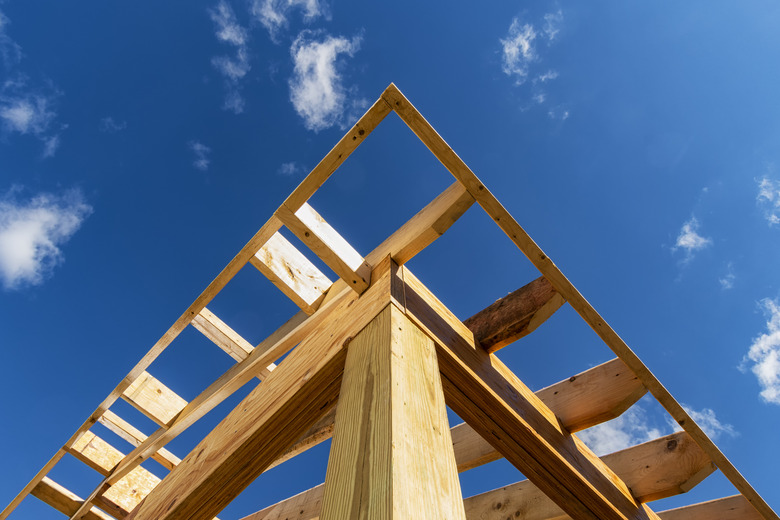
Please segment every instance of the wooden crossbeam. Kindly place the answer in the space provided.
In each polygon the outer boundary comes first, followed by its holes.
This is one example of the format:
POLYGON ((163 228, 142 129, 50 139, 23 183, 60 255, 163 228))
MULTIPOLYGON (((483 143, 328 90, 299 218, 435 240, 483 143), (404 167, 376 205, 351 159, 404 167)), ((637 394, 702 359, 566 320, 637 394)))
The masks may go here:
POLYGON ((237 333, 206 307, 205 307, 192 319, 191 325, 199 331, 216 345, 238 362, 242 361, 248 357, 250 353, 254 350, 254 346, 237 333))
POLYGON ((356 292, 361 293, 368 287, 370 281, 371 267, 355 249, 307 203, 303 203, 297 211, 292 210, 283 204, 276 212, 276 216, 303 242, 324 262, 356 292))
POLYGON ((763 518, 743 495, 736 495, 710 501, 669 510, 659 513, 659 517, 663 520, 759 520, 763 518))
MULTIPOLYGON (((70 491, 52 480, 48 477, 43 477, 33 489, 31 494, 56 510, 66 515, 70 516, 78 510, 83 501, 80 497, 70 491)), ((84 520, 110 520, 111 517, 96 507, 92 507, 84 516, 84 520)))
POLYGON ((491 353, 531 333, 566 302, 543 276, 505 296, 463 322, 474 334, 475 338, 484 349, 491 353))
POLYGON ((121 394, 123 398, 141 412, 161 426, 167 426, 187 404, 185 400, 150 374, 145 371, 121 394))
POLYGON ((449 406, 487 440, 538 487, 571 516, 578 519, 625 519, 658 518, 650 509, 636 501, 622 481, 573 435, 561 428, 555 415, 507 368, 494 356, 489 354, 475 343, 473 334, 405 267, 400 267, 402 289, 395 297, 402 302, 400 306, 436 343, 445 394, 449 406))
POLYGON ((164 520, 173 518, 208 519, 215 515, 287 449, 291 443, 308 429, 337 398, 344 366, 347 342, 387 305, 391 277, 388 265, 373 287, 361 297, 351 290, 329 316, 327 324, 312 333, 262 382, 189 454, 126 520, 164 520))
MULTIPOLYGON (((635 493, 639 500, 648 501, 684 493, 715 469, 710 460, 685 432, 679 432, 608 455, 602 458, 635 493)), ((466 518, 484 520, 503 520, 507 518, 522 518, 526 520, 543 520, 568 518, 561 509, 529 481, 525 480, 508 486, 464 499, 466 518)), ((282 520, 293 518, 300 520, 312 520, 320 517, 324 487, 320 485, 244 518, 243 520, 282 520)))
MULTIPOLYGON (((107 410, 99 420, 99 423, 135 447, 139 446, 149 437, 110 410, 107 410)), ((166 449, 162 448, 153 454, 152 458, 169 470, 173 469, 179 463, 181 459, 166 449)))
POLYGON ((278 288, 306 313, 311 314, 316 310, 324 298, 326 292, 332 283, 323 273, 283 236, 277 232, 269 240, 249 261, 259 270, 278 288))

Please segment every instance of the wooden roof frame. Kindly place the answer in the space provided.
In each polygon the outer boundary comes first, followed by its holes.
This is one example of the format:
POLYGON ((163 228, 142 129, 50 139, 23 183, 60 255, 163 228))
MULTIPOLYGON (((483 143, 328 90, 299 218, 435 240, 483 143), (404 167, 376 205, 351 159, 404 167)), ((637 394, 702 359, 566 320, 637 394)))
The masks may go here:
POLYGON ((31 493, 72 519, 135 519, 212 518, 261 472, 334 435, 325 487, 318 487, 248 517, 254 520, 281 518, 291 510, 322 518, 352 518, 366 513, 403 518, 410 506, 418 517, 472 518, 496 502, 524 511, 527 518, 551 518, 566 514, 575 519, 719 518, 780 520, 774 512, 676 400, 405 97, 393 83, 300 184, 270 218, 0 515, 3 520, 31 493), (457 180, 364 259, 308 204, 308 200, 391 111, 396 113, 457 180), (476 201, 543 276, 461 323, 403 264, 443 234, 476 201), (618 358, 533 394, 492 352, 533 331, 563 304, 568 302, 618 358), (250 262, 303 310, 258 345, 252 346, 205 306, 250 262), (238 361, 189 404, 147 371, 151 364, 189 324, 238 361), (621 414, 648 390, 682 428, 682 432, 599 459, 573 433, 621 414), (183 461, 165 449, 165 444, 254 377, 262 381, 183 461), (504 456, 530 480, 462 501, 456 473, 504 456), (717 468, 735 486, 739 495, 656 514, 644 502, 687 491, 717 468), (67 453, 105 475, 87 499, 81 499, 46 476, 67 453), (120 396, 154 420, 160 428, 147 437, 109 409, 120 396), (284 225, 340 277, 333 283, 278 232, 284 225), (631 462, 644 457, 655 461, 647 465, 677 483, 663 487, 647 485, 631 471, 631 462), (136 447, 126 456, 89 431, 97 421, 136 447), (162 482, 139 465, 151 456, 172 472, 162 482), (444 402, 468 422, 448 429, 444 402), (376 445, 383 455, 369 455, 353 448, 355 440, 376 445), (427 468, 414 468, 421 448, 436 455, 427 468), (674 457, 684 446, 691 462, 681 469, 674 457), (398 502, 406 486, 421 503, 398 502), (406 403, 408 396, 422 393, 428 398, 406 403), (363 427, 367 413, 379 427, 363 427), (386 403, 373 398, 375 391, 387 396, 386 403), (403 444, 405 435, 420 441, 403 444), (279 368, 273 363, 289 352, 279 368), (394 361, 401 355, 409 364, 394 361))

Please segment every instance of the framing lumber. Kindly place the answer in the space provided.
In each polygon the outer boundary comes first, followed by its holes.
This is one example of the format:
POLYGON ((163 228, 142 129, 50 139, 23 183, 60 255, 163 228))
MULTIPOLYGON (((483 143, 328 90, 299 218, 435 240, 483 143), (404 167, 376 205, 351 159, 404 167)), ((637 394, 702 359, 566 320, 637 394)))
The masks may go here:
POLYGON ((277 232, 269 240, 249 261, 278 288, 306 313, 311 314, 315 311, 324 298, 326 292, 332 283, 323 273, 283 236, 277 232))
POLYGON ((187 404, 185 400, 150 374, 145 371, 121 394, 124 399, 159 425, 165 427, 176 417, 187 404))
MULTIPOLYGON (((146 435, 110 410, 107 410, 99 420, 99 423, 135 447, 139 446, 147 439, 146 435)), ((151 457, 169 470, 173 469, 182 459, 176 456, 165 448, 161 448, 156 452, 151 457)))
POLYGON ((491 353, 496 351, 531 333, 540 325, 555 313, 565 302, 548 281, 544 277, 540 277, 495 302, 463 322, 474 334, 475 338, 484 349, 491 353))
POLYGON ((290 444, 318 420, 323 410, 331 406, 338 396, 346 355, 346 344, 386 305, 391 277, 387 266, 381 279, 361 299, 354 291, 346 291, 347 296, 329 316, 327 325, 315 331, 287 356, 280 366, 253 390, 169 475, 126 520, 187 518, 207 520, 213 517, 288 448, 290 444))
POLYGON ((665 520, 760 520, 763 518, 743 495, 736 495, 710 501, 669 510, 659 513, 660 519, 665 520))
MULTIPOLYGON (((62 513, 69 516, 78 510, 83 501, 80 497, 70 491, 47 477, 43 477, 31 492, 31 494, 53 508, 62 513)), ((84 516, 85 520, 110 520, 111 517, 97 508, 93 507, 84 516)))
POLYGON ((297 211, 293 211, 284 204, 274 213, 287 227, 342 279, 354 290, 360 294, 367 288, 370 282, 371 267, 358 252, 307 203, 303 203, 297 211))
POLYGON ((683 429, 690 434, 712 459, 716 465, 736 488, 757 510, 765 520, 780 520, 777 515, 670 393, 616 332, 608 324, 487 188, 393 83, 381 96, 432 153, 458 181, 462 183, 484 210, 540 272, 616 355, 640 378, 649 391, 683 429))
POLYGON ((240 362, 247 358, 255 347, 236 332, 206 307, 204 307, 192 320, 191 325, 195 328, 236 361, 240 362))
POLYGON ((333 440, 326 476, 321 518, 325 520, 358 519, 466 519, 449 430, 447 415, 433 341, 411 322, 393 305, 388 304, 350 343, 346 359, 333 440))

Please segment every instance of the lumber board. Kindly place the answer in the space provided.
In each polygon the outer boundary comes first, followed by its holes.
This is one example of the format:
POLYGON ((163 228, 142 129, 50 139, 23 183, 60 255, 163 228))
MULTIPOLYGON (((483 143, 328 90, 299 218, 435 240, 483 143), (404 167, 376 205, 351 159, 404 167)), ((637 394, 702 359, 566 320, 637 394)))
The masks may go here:
POLYGON ((334 406, 327 410, 321 418, 313 425, 291 446, 265 470, 265 472, 281 464, 303 452, 332 437, 335 421, 336 406, 334 402, 334 406))
POLYGON ((350 343, 347 354, 332 445, 327 469, 321 519, 326 520, 385 518, 390 519, 465 519, 462 498, 449 430, 446 408, 433 341, 393 305, 388 304, 350 343))
POLYGON ((312 314, 323 300, 326 292, 333 282, 324 274, 289 241, 277 232, 266 243, 250 260, 253 265, 298 306, 308 314, 312 314))
POLYGON ((283 204, 274 214, 305 244, 342 279, 354 290, 360 294, 367 289, 370 282, 371 267, 357 251, 320 215, 307 203, 305 203, 295 212, 283 204))
POLYGON ((465 325, 474 333, 475 338, 484 349, 491 353, 496 351, 531 333, 565 303, 564 299, 559 295, 548 281, 542 276, 507 295, 464 321, 465 325))
POLYGON ((285 206, 295 211, 313 195, 316 191, 368 136, 392 110, 381 96, 325 156, 290 195, 284 202, 285 206))
MULTIPOLYGON (((80 497, 54 481, 48 477, 43 477, 36 485, 31 492, 31 494, 56 510, 68 516, 70 516, 77 511, 83 501, 80 497)), ((93 507, 84 516, 85 520, 110 520, 111 517, 97 508, 93 507)))
POLYGON ((389 254, 398 265, 403 265, 445 233, 474 203, 474 198, 457 180, 386 239, 366 257, 366 261, 373 266, 389 254))
MULTIPOLYGON (((99 423, 135 447, 140 446, 148 437, 142 432, 110 410, 107 410, 99 420, 99 423)), ((179 463, 181 459, 166 449, 162 448, 152 454, 152 458, 169 470, 173 469, 179 463)))
POLYGON ((714 500, 686 506, 669 510, 659 513, 660 519, 665 520, 761 520, 762 517, 744 496, 740 495, 735 495, 714 500))
POLYGON ((770 507, 648 368, 566 277, 495 197, 393 83, 384 92, 382 96, 403 121, 455 178, 465 186, 479 204, 521 251, 616 355, 640 378, 649 391, 685 431, 704 449, 727 478, 761 514, 765 520, 780 520, 778 516, 770 507))
POLYGON ((267 378, 256 387, 169 475, 129 516, 126 520, 189 518, 194 520, 212 518, 279 456, 320 417, 322 411, 331 406, 338 396, 346 355, 346 345, 387 303, 391 279, 388 268, 385 273, 370 290, 360 297, 352 291, 347 291, 337 308, 329 314, 327 324, 316 330, 298 345, 267 378))
POLYGON ((236 361, 238 362, 242 361, 248 357, 254 349, 254 346, 236 332, 205 306, 193 319, 190 324, 236 361))
POLYGON ((172 390, 145 371, 121 394, 123 398, 141 412, 161 426, 167 426, 188 403, 172 390))
POLYGON ((406 267, 401 266, 399 272, 402 289, 395 297, 404 303, 399 307, 436 342, 444 389, 448 405, 487 440, 538 487, 572 517, 580 519, 657 518, 649 508, 637 502, 623 482, 572 434, 562 428, 553 412, 499 360, 476 344, 473 333, 444 306, 406 267))

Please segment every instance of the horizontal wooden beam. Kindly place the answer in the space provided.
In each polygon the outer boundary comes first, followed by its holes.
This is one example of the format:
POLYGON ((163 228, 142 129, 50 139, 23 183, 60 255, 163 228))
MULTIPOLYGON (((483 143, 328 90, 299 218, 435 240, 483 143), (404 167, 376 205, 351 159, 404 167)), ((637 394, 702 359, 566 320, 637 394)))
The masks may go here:
POLYGON ((167 426, 187 404, 185 400, 150 374, 144 371, 121 395, 125 400, 147 416, 161 426, 167 426))
POLYGON ((307 203, 303 203, 296 212, 283 205, 279 208, 275 215, 305 244, 340 277, 354 290, 360 294, 367 288, 370 282, 371 267, 355 249, 307 203))
MULTIPOLYGON (((56 510, 68 516, 73 515, 79 508, 83 501, 80 497, 70 491, 52 480, 48 477, 43 477, 32 490, 31 494, 56 510)), ((111 517, 96 507, 92 507, 83 518, 86 520, 110 520, 111 517)))
POLYGON ((736 495, 705 502, 686 506, 669 510, 659 513, 659 517, 663 520, 760 520, 763 518, 743 495, 736 495))
MULTIPOLYGON (((148 437, 129 423, 108 409, 99 420, 99 423, 135 447, 140 446, 148 437)), ((181 460, 181 459, 166 449, 162 448, 152 454, 152 458, 169 470, 173 469, 181 460)))
POLYGON ((492 353, 531 333, 561 307, 565 301, 544 277, 540 277, 495 302, 463 322, 474 334, 475 338, 484 349, 492 353))
POLYGON ((193 319, 191 324, 195 328, 236 361, 238 362, 242 361, 248 357, 254 349, 254 346, 236 332, 206 307, 204 307, 193 319))
POLYGON ((311 314, 318 308, 332 282, 290 242, 277 232, 269 240, 249 261, 278 288, 306 313, 311 314))

